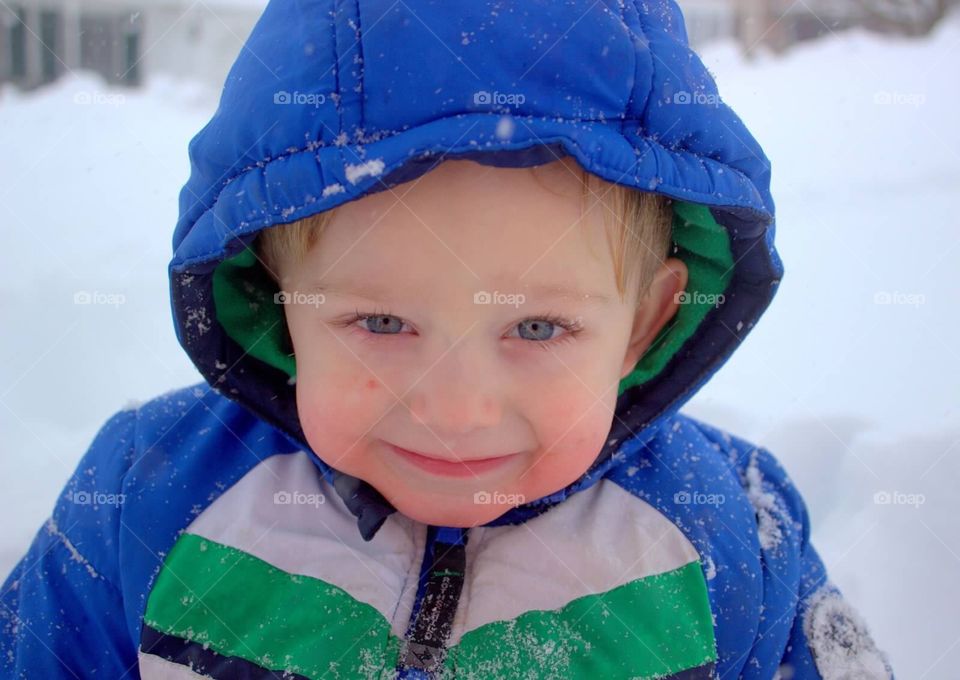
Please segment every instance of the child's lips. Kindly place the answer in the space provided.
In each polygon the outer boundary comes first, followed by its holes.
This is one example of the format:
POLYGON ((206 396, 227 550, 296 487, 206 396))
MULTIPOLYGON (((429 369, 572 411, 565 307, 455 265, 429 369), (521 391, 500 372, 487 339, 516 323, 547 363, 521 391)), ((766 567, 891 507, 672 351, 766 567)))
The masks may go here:
POLYGON ((389 443, 390 448, 400 457, 425 471, 440 475, 459 477, 465 477, 474 476, 500 466, 516 458, 519 454, 515 453, 497 457, 478 459, 466 459, 462 461, 436 458, 404 449, 389 443))

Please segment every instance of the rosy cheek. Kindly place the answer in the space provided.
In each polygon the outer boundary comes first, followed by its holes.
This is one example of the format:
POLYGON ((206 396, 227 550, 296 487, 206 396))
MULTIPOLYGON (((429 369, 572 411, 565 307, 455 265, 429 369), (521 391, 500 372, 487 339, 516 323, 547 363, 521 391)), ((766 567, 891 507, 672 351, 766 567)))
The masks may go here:
POLYGON ((304 432, 325 432, 327 437, 338 435, 356 438, 361 433, 372 427, 390 406, 392 400, 386 386, 375 377, 365 371, 359 375, 329 374, 299 381, 297 385, 297 406, 304 432))
POLYGON ((596 419, 603 406, 595 401, 584 388, 580 385, 578 390, 569 385, 564 396, 557 396, 545 401, 543 405, 537 409, 544 421, 552 424, 561 433, 569 430, 569 434, 577 434, 583 429, 585 425, 596 419))
POLYGON ((567 399, 558 399, 554 406, 553 412, 558 415, 558 422, 563 422, 568 427, 577 427, 589 415, 584 413, 589 407, 589 403, 582 399, 567 399))
POLYGON ((563 404, 558 404, 556 412, 543 422, 549 423, 549 427, 544 428, 544 436, 550 439, 544 446, 553 444, 552 452, 557 455, 580 457, 590 457, 599 452, 610 429, 612 415, 603 403, 597 401, 588 395, 587 399, 567 399, 563 404))
POLYGON ((337 421, 338 413, 342 410, 348 384, 335 376, 323 375, 324 376, 300 377, 297 383, 297 405, 301 423, 305 429, 309 425, 316 430, 327 428, 329 424, 337 421))
POLYGON ((355 374, 336 376, 331 376, 327 383, 327 388, 330 399, 335 405, 335 409, 345 414, 356 413, 360 414, 375 407, 384 391, 382 383, 368 372, 364 370, 355 374))

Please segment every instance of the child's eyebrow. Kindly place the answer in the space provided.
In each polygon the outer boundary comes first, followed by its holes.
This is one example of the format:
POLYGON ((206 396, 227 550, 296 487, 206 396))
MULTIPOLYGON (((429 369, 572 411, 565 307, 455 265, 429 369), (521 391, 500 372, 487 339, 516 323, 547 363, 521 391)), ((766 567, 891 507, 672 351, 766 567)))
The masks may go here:
POLYGON ((567 299, 578 302, 594 304, 604 304, 610 302, 610 297, 602 293, 584 291, 559 285, 543 284, 532 284, 521 287, 517 292, 528 294, 535 299, 567 299))
MULTIPOLYGON (((590 292, 555 284, 536 283, 519 286, 515 288, 479 288, 473 293, 478 294, 482 293, 504 295, 514 295, 521 294, 533 301, 563 299, 584 304, 601 305, 609 303, 611 299, 608 295, 596 292, 590 292)), ((372 301, 397 298, 402 297, 402 291, 395 287, 382 287, 368 282, 328 281, 311 284, 310 292, 328 294, 333 294, 363 298, 372 301)))

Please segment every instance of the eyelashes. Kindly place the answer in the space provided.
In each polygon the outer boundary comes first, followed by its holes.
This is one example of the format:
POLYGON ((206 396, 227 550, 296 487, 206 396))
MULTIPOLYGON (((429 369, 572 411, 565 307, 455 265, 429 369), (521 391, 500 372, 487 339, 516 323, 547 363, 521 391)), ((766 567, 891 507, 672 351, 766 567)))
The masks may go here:
MULTIPOLYGON (((580 319, 572 319, 553 313, 548 313, 543 315, 529 317, 522 321, 544 321, 565 330, 567 332, 557 337, 544 340, 530 340, 528 343, 545 350, 560 344, 574 340, 579 333, 583 330, 583 325, 580 319)), ((520 323, 516 323, 512 328, 518 327, 520 323)))
MULTIPOLYGON (((579 317, 572 319, 553 312, 526 317, 511 326, 511 330, 518 328, 521 323, 532 321, 549 323, 566 331, 559 336, 542 340, 524 338, 516 336, 506 336, 515 339, 524 340, 526 344, 535 346, 541 349, 546 350, 574 340, 584 329, 582 321, 579 317)), ((357 309, 348 317, 335 322, 337 326, 347 328, 356 328, 358 332, 362 334, 364 340, 373 340, 400 335, 409 335, 409 333, 377 333, 361 326, 356 326, 357 322, 364 322, 375 318, 396 319, 402 324, 401 329, 408 325, 402 318, 393 314, 387 309, 377 307, 372 311, 364 311, 357 309)))

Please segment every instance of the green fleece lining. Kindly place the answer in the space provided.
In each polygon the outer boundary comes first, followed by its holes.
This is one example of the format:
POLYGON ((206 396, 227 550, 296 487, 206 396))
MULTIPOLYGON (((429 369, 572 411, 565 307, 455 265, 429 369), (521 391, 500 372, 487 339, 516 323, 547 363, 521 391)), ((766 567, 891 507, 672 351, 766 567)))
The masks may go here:
POLYGON ((284 349, 287 339, 283 311, 278 299, 279 288, 257 259, 253 250, 249 247, 236 255, 221 262, 216 268, 213 275, 213 295, 217 319, 228 335, 252 356, 284 372, 291 377, 295 376, 296 370, 295 360, 290 350, 284 349))
POLYGON ((677 248, 675 255, 685 263, 688 270, 685 303, 680 305, 673 320, 664 326, 631 372, 620 382, 618 396, 631 387, 642 384, 657 375, 681 346, 694 332, 711 308, 716 305, 717 296, 723 294, 732 278, 733 260, 729 237, 726 229, 717 223, 706 206, 675 201, 672 232, 673 241, 677 248))
MULTIPOLYGON (((717 223, 706 206, 674 201, 673 240, 677 247, 676 256, 684 261, 688 269, 687 302, 680 305, 674 319, 663 328, 632 371, 619 383, 618 396, 631 387, 642 384, 657 375, 688 338, 692 335, 720 294, 726 290, 732 276, 733 260, 728 232, 717 223)), ((252 356, 282 371, 292 378, 296 373, 295 360, 289 347, 282 307, 275 300, 279 289, 257 260, 250 247, 221 262, 213 273, 213 294, 217 318, 227 334, 252 356)))

